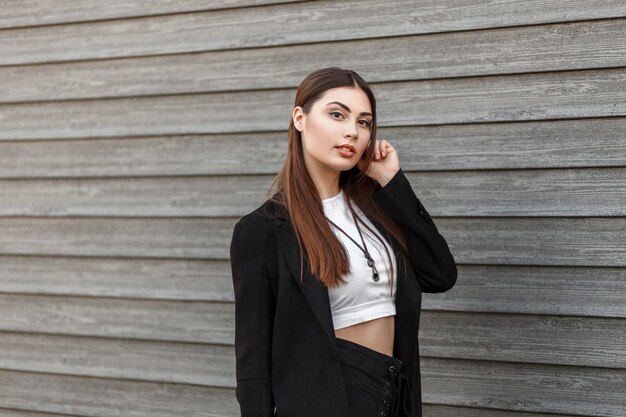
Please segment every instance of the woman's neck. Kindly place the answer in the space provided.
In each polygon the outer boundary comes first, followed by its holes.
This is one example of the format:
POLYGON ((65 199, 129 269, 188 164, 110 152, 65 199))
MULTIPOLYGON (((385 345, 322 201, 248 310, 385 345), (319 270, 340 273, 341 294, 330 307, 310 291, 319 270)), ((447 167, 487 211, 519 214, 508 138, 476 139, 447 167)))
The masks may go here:
POLYGON ((339 184, 340 173, 342 172, 323 168, 316 164, 310 164, 311 166, 307 165, 307 169, 311 177, 322 200, 335 196, 341 191, 339 184))

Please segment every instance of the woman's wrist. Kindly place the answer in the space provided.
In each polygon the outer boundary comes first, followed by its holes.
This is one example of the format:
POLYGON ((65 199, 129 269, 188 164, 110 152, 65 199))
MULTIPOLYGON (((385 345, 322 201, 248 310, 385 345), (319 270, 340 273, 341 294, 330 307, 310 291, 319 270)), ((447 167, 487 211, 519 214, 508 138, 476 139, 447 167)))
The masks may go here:
POLYGON ((378 183, 379 183, 381 187, 385 187, 389 182, 399 171, 400 170, 395 170, 397 171, 392 171, 388 173, 386 173, 375 178, 378 183))

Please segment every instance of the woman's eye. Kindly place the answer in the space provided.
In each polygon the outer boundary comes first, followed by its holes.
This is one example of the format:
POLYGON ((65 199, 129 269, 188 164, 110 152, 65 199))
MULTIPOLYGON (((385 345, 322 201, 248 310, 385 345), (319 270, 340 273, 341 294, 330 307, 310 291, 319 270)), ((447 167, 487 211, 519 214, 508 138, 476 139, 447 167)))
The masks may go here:
POLYGON ((338 115, 343 116, 340 112, 332 112, 328 114, 334 115, 338 115))
POLYGON ((366 120, 362 120, 362 122, 364 122, 363 126, 366 127, 370 127, 371 123, 370 125, 370 122, 366 120))

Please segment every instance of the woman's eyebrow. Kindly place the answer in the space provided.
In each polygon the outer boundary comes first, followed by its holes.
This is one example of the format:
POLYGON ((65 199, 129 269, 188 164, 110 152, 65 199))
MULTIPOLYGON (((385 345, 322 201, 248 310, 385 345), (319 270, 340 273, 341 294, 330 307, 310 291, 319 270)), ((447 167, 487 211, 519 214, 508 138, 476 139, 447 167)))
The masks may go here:
MULTIPOLYGON (((327 106, 332 104, 336 104, 344 108, 347 112, 351 112, 351 111, 348 106, 342 103, 337 101, 335 101, 327 103, 327 106)), ((368 112, 362 112, 358 115, 367 115, 372 116, 372 113, 368 112)))

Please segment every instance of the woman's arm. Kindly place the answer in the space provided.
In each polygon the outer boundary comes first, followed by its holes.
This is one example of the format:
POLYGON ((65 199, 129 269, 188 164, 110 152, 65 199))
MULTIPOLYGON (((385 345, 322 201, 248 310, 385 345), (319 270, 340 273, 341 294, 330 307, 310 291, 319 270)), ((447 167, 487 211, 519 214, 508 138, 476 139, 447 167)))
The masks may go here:
POLYGON ((439 233, 429 214, 416 196, 401 168, 383 188, 378 183, 372 198, 385 212, 406 228, 407 242, 411 256, 411 261, 418 275, 418 279, 423 292, 432 293, 447 291, 453 287, 457 278, 457 271, 456 264, 445 240, 439 233))
POLYGON ((235 328, 236 384, 236 396, 239 403, 242 417, 270 417, 274 415, 274 401, 271 388, 271 355, 272 333, 276 300, 270 282, 266 259, 266 250, 276 246, 267 244, 267 238, 274 234, 263 229, 261 222, 255 221, 257 215, 251 214, 243 217, 235 226, 230 248, 230 257, 235 298, 235 328))

